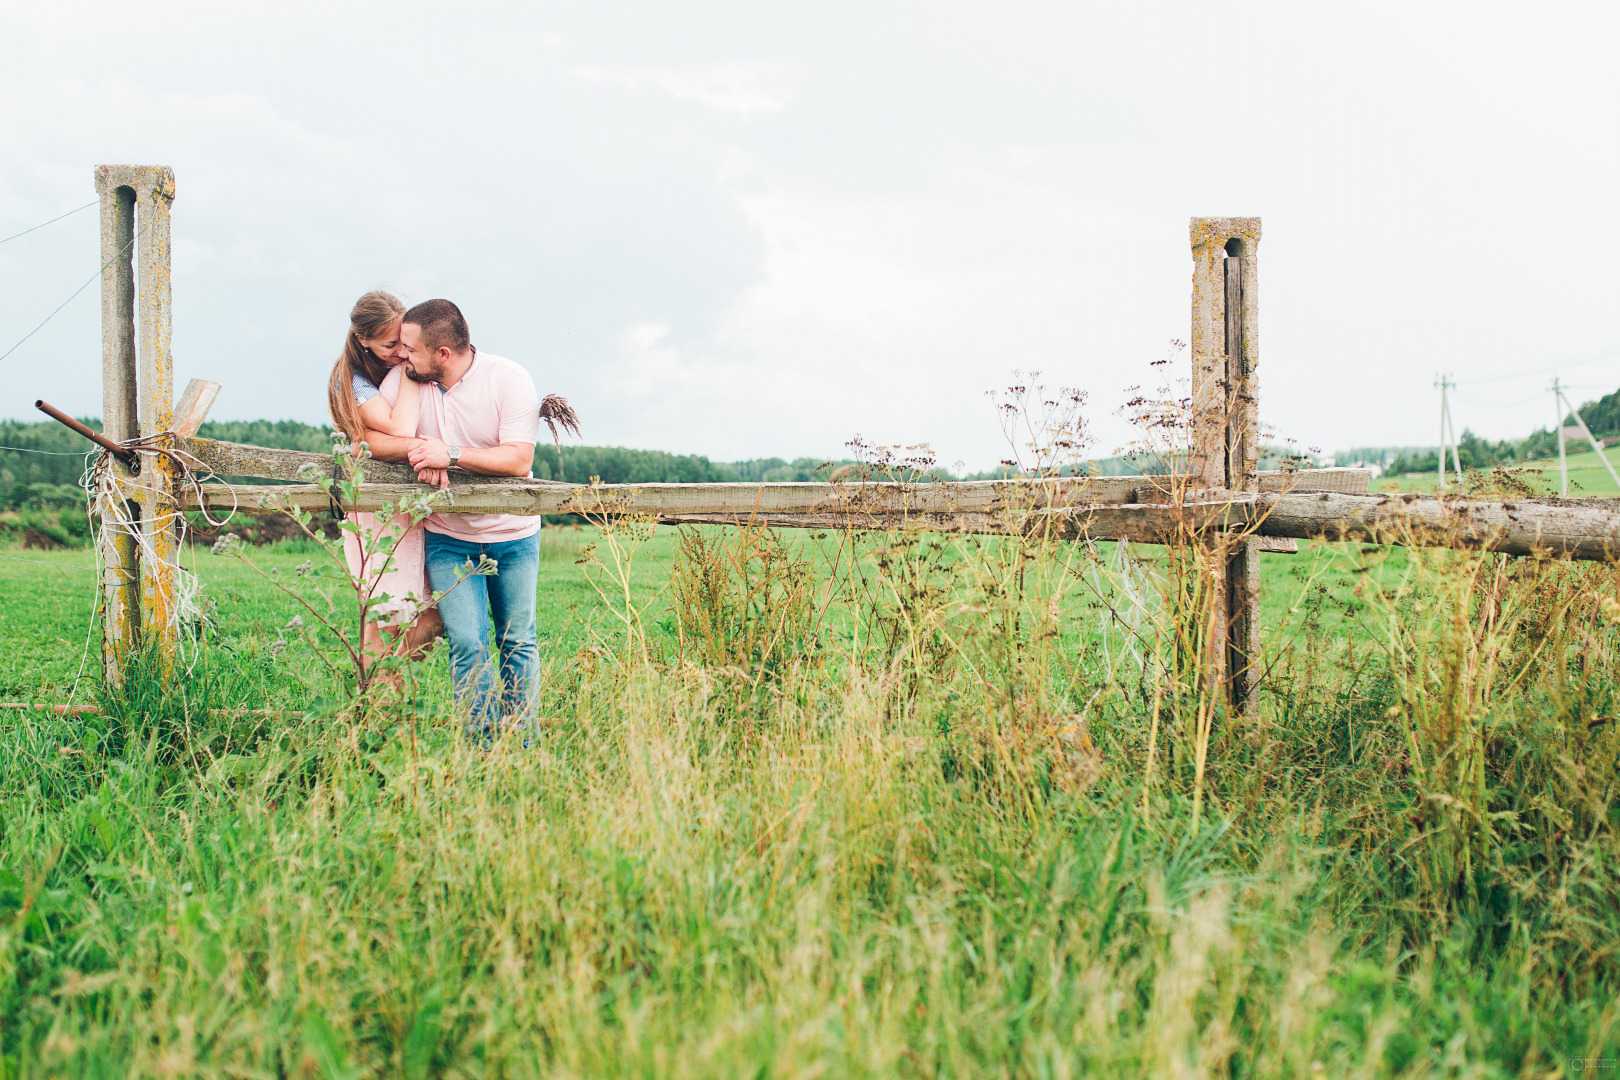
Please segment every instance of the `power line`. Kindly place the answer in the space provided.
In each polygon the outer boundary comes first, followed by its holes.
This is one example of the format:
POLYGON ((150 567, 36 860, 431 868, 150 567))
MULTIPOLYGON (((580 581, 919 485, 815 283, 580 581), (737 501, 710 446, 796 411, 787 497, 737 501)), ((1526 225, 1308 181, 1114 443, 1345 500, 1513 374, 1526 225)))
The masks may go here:
POLYGON ((69 569, 93 571, 92 567, 77 566, 72 564, 60 564, 39 560, 29 559, 12 556, 0 556, 3 560, 22 562, 65 569, 69 569))
MULTIPOLYGON (((1508 409, 1521 407, 1542 400, 1542 392, 1512 401, 1503 401, 1488 397, 1481 396, 1469 390, 1457 390, 1453 384, 1454 395, 1473 404, 1499 409, 1508 409)), ((1581 390, 1610 389, 1613 384, 1605 382, 1586 384, 1562 384, 1562 390, 1581 390)))
POLYGON ((89 203, 18 233, 0 240, 0 244, 3 244, 73 215, 98 204, 99 200, 89 203))
POLYGON ((39 324, 3 354, 0 354, 0 362, 4 360, 41 329, 69 303, 99 278, 104 271, 125 254, 134 244, 141 230, 137 230, 130 240, 119 253, 102 265, 100 269, 56 308, 39 324))
POLYGON ((1620 356, 1620 345, 1613 345, 1570 361, 1555 365, 1548 368, 1502 375, 1489 378, 1467 380, 1472 385, 1483 385, 1536 377, 1548 374, 1554 374, 1565 369, 1584 366, 1620 356))
POLYGON ((80 451, 70 452, 56 452, 39 450, 35 449, 0 445, 0 451, 10 451, 23 452, 53 456, 83 457, 85 452, 80 451))
POLYGON ((1541 400, 1542 395, 1538 393, 1533 396, 1509 402, 1500 401, 1489 398, 1484 398, 1472 393, 1458 391, 1456 396, 1476 405, 1484 405, 1491 408, 1505 409, 1516 408, 1541 400))

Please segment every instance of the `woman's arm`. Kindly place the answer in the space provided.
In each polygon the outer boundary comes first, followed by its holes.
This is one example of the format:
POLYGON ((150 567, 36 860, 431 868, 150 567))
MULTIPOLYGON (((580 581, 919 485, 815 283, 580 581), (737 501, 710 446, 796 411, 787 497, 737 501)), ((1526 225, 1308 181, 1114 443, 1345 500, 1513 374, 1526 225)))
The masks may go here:
POLYGON ((408 378, 400 378, 399 382, 398 399, 392 405, 382 393, 376 394, 359 406, 360 415, 369 430, 400 438, 410 439, 416 436, 420 410, 422 388, 420 383, 408 378))
POLYGON ((401 463, 406 462, 410 451, 420 443, 420 439, 413 437, 401 437, 368 428, 364 434, 363 441, 367 443, 372 457, 376 460, 401 463))

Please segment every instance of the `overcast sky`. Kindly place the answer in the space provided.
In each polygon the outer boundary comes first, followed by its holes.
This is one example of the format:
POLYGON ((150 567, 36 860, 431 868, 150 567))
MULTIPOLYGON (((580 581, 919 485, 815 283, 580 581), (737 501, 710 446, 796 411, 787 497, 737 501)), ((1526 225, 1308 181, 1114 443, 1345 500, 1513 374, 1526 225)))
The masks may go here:
MULTIPOLYGON (((1086 3, 362 4, 2 3, 8 76, 0 86, 0 237, 92 200, 96 162, 165 163, 177 170, 173 272, 177 385, 201 375, 224 384, 214 417, 324 420, 324 384, 355 296, 374 286, 461 303, 480 348, 512 357, 579 408, 588 442, 737 457, 840 456, 847 438, 934 445, 943 461, 984 469, 1006 454, 985 393, 1022 368, 1088 391, 1101 454, 1125 441, 1117 407, 1188 327, 1190 215, 1261 215, 1261 416, 1279 435, 1321 448, 1436 441, 1436 371, 1457 373, 1456 423, 1493 437, 1519 436, 1554 419, 1547 383, 1556 368, 1585 400, 1619 385, 1619 5, 1086 3)), ((0 352, 11 346, 98 268, 97 218, 90 210, 0 247, 0 352)), ((93 285, 8 359, 6 416, 31 418, 34 397, 99 415, 99 305, 93 285)))

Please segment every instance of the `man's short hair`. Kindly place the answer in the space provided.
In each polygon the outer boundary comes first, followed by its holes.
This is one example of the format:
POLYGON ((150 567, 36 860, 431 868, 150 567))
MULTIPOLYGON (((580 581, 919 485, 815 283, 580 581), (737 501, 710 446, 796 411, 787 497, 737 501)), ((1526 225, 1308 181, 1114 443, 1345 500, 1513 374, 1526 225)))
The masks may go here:
POLYGON ((447 347, 458 354, 470 347, 470 334, 467 322, 458 306, 448 299, 432 299, 415 305, 407 310, 402 318, 402 322, 417 325, 421 328, 422 344, 430 351, 435 352, 442 347, 447 347))

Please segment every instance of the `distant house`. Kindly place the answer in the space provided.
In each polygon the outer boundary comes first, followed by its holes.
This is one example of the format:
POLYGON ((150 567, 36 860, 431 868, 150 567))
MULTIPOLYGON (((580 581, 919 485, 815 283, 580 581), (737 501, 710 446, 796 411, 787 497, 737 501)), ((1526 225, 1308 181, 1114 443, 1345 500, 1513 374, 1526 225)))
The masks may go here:
MULTIPOLYGON (((1562 436, 1566 443, 1586 443, 1586 435, 1580 426, 1571 425, 1562 428, 1562 436)), ((1620 437, 1610 436, 1598 439, 1599 445, 1606 447, 1620 441, 1620 437)))

